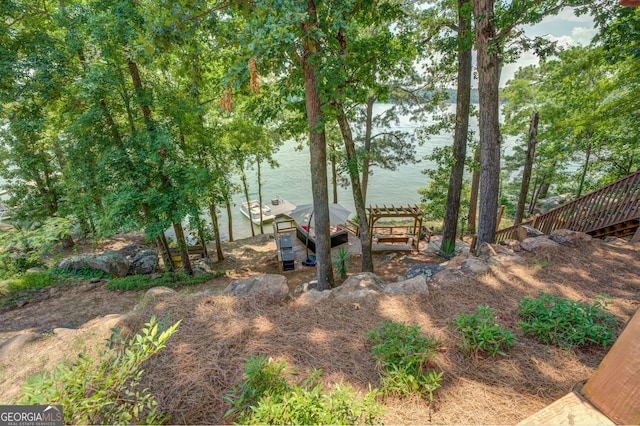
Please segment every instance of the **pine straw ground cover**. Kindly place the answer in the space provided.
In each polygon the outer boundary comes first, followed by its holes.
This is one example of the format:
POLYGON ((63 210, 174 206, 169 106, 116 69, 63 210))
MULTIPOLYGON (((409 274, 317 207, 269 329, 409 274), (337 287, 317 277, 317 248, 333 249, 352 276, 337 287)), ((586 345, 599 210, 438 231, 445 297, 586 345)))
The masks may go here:
POLYGON ((523 336, 516 326, 518 318, 515 312, 518 300, 525 296, 535 297, 542 291, 573 299, 593 302, 600 292, 611 295, 609 310, 617 316, 619 333, 640 304, 640 247, 619 246, 593 242, 570 248, 524 254, 525 264, 495 269, 482 276, 459 276, 424 297, 377 297, 350 302, 331 299, 312 305, 303 305, 297 301, 273 305, 259 300, 220 296, 184 295, 163 300, 130 318, 128 327, 135 330, 154 313, 160 317, 167 316, 170 322, 182 319, 182 324, 165 349, 147 363, 144 381, 174 424, 218 424, 230 422, 222 416, 230 407, 222 397, 242 375, 242 364, 251 354, 262 354, 300 367, 300 372, 313 367, 323 369, 323 379, 328 386, 339 381, 347 381, 361 391, 378 384, 376 365, 372 360, 366 332, 385 320, 419 324, 423 332, 447 340, 439 351, 439 362, 444 375, 441 389, 436 390, 433 403, 418 399, 387 398, 384 402, 386 424, 514 424, 574 389, 580 389, 597 367, 609 348, 590 347, 578 351, 545 346, 523 336), (497 321, 514 332, 520 340, 507 355, 484 359, 466 359, 456 346, 457 338, 450 324, 458 313, 472 313, 479 304, 492 306, 498 313, 497 321))

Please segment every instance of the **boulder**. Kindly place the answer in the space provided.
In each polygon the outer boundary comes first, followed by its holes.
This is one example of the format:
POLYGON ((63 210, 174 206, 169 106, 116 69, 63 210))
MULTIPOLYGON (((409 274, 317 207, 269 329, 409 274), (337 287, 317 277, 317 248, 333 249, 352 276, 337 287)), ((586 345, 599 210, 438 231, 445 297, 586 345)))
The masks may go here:
POLYGON ((134 310, 139 310, 140 308, 156 304, 158 301, 176 296, 178 293, 174 290, 170 288, 163 286, 159 286, 148 289, 134 310))
MULTIPOLYGON (((130 269, 129 273, 133 275, 150 274, 157 272, 159 264, 158 251, 153 248, 145 248, 133 254, 130 260, 130 269)), ((138 247, 135 245, 131 245, 133 246, 138 247)))
POLYGON ((388 294, 396 295, 401 294, 407 295, 408 294, 412 295, 416 294, 423 295, 428 295, 429 291, 425 277, 426 276, 420 275, 415 276, 415 277, 399 282, 387 284, 383 289, 383 293, 388 294))
POLYGON ((489 265, 502 265, 506 266, 516 264, 520 264, 525 263, 525 259, 520 256, 513 253, 507 254, 509 253, 498 253, 497 255, 490 257, 487 261, 489 265))
POLYGON ((537 207, 542 214, 546 213, 551 210, 561 205, 566 203, 571 200, 572 196, 568 194, 563 194, 555 195, 548 197, 544 199, 539 199, 537 203, 537 207))
POLYGON ((442 288, 448 286, 454 285, 462 280, 466 279, 463 273, 458 269, 445 269, 435 275, 431 284, 432 285, 437 288, 442 288))
POLYGON ((586 233, 565 229, 558 229, 553 231, 552 231, 548 238, 562 245, 569 246, 574 246, 576 241, 591 241, 592 237, 586 233))
POLYGON ((544 236, 544 233, 543 233, 537 229, 528 225, 520 225, 517 229, 518 240, 521 241, 525 240, 525 239, 533 237, 544 236))
POLYGON ((134 256, 140 251, 140 247, 136 244, 130 244, 128 245, 116 250, 122 254, 126 257, 130 257, 134 256))
POLYGON ((358 290, 367 289, 378 291, 382 291, 385 284, 380 278, 373 273, 369 272, 365 272, 352 275, 345 280, 342 285, 332 290, 337 293, 344 292, 350 292, 358 290))
POLYGON ((609 236, 604 238, 604 242, 609 244, 621 246, 619 245, 627 245, 628 241, 624 239, 617 237, 613 236, 609 236))
POLYGON ((317 290, 318 282, 317 280, 311 280, 311 281, 303 283, 299 286, 298 287, 295 292, 297 294, 302 294, 308 292, 312 290, 317 290))
POLYGON ((435 274, 443 270, 445 268, 440 264, 420 264, 411 266, 407 269, 406 278, 409 279, 419 276, 422 276, 427 279, 431 279, 435 274))
POLYGON ((551 249, 558 248, 560 245, 556 242, 550 239, 545 236, 540 236, 534 237, 527 238, 520 243, 522 248, 526 251, 532 252, 541 249, 551 249))
POLYGON ((106 251, 106 252, 94 254, 88 254, 70 257, 62 260, 57 266, 62 269, 79 270, 87 267, 91 269, 100 270, 116 277, 125 277, 129 271, 129 263, 125 256, 119 252, 113 251, 106 251))
POLYGON ((192 268, 195 276, 201 275, 212 274, 216 272, 213 262, 210 258, 206 257, 192 262, 192 268))
POLYGON ((463 261, 461 268, 461 272, 462 271, 467 273, 480 274, 487 272, 490 268, 490 267, 486 262, 481 259, 477 257, 469 257, 463 261))
POLYGON ((489 258, 487 257, 495 256, 497 253, 495 249, 492 244, 490 244, 485 242, 478 248, 477 253, 478 257, 489 258))
POLYGON ((517 252, 522 251, 522 247, 520 245, 520 241, 516 239, 506 239, 498 242, 499 245, 507 248, 515 252, 517 252))
POLYGON ((304 304, 312 304, 326 299, 331 296, 332 292, 330 290, 320 291, 315 289, 311 289, 299 296, 298 301, 304 304))
POLYGON ((241 297, 256 296, 267 299, 271 301, 286 301, 289 297, 289 290, 286 277, 276 274, 265 274, 244 279, 234 280, 225 288, 225 293, 241 297))

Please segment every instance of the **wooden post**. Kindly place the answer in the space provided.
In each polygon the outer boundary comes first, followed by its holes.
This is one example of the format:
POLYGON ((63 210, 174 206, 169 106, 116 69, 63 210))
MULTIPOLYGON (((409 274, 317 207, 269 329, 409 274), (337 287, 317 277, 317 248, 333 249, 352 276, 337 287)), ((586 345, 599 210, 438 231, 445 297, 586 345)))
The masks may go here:
POLYGON ((636 232, 632 238, 630 242, 632 243, 636 243, 640 242, 640 224, 637 229, 636 232))
POLYGON ((618 339, 584 387, 581 392, 589 401, 605 415, 617 424, 640 424, 640 308, 631 319, 618 339))
POLYGON ((496 225, 496 229, 498 229, 505 209, 505 205, 501 205, 498 211, 496 225))

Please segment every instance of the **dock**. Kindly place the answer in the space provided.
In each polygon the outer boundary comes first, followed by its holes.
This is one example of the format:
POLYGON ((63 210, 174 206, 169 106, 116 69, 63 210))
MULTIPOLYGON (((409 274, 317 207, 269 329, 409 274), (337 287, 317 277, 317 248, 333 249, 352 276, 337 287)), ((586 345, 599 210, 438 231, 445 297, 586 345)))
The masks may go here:
POLYGON ((277 217, 285 216, 292 212, 296 207, 294 204, 280 197, 277 197, 270 200, 269 207, 272 213, 277 217))

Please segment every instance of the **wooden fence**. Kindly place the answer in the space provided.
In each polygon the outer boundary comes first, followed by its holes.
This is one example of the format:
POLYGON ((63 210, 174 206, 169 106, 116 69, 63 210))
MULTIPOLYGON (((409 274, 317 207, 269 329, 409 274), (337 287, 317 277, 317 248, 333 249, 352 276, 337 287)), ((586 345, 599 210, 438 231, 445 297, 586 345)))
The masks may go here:
POLYGON ((640 170, 616 182, 581 197, 575 200, 529 220, 496 232, 496 241, 513 238, 517 238, 517 228, 521 225, 529 225, 547 234, 556 229, 567 229, 584 232, 597 236, 603 236, 611 234, 622 235, 632 234, 640 227, 640 170))

